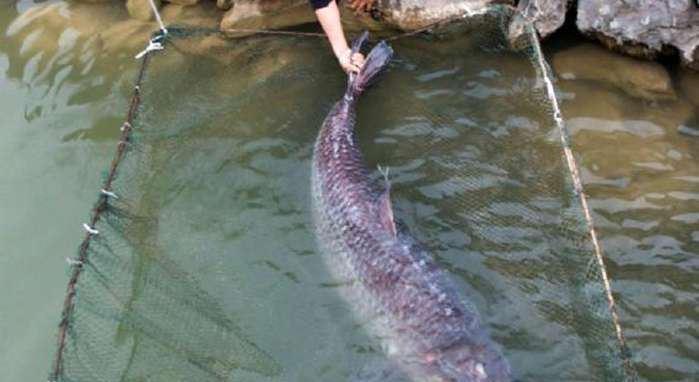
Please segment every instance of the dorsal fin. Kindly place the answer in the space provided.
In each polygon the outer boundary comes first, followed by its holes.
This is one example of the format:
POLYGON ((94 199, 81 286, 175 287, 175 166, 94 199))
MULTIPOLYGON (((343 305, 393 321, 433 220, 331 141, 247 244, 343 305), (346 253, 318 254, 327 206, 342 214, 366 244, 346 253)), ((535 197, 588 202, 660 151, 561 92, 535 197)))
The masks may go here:
POLYGON ((390 183, 388 179, 388 168, 384 169, 378 165, 378 169, 384 177, 385 181, 385 189, 379 196, 377 202, 377 208, 379 216, 379 220, 382 226, 391 233, 393 237, 396 237, 397 231, 392 209, 392 204, 390 198, 390 183))

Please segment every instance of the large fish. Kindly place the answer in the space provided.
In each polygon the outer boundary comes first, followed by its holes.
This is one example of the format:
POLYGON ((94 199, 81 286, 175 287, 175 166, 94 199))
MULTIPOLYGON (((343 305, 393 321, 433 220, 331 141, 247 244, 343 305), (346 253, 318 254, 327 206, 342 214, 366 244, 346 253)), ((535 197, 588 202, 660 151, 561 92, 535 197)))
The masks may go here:
MULTIPOLYGON (((460 297, 447 275, 409 234, 395 225, 389 194, 388 173, 383 191, 375 190, 354 135, 356 101, 372 79, 389 63, 393 51, 384 41, 371 50, 361 71, 350 76, 345 94, 333 107, 323 123, 316 141, 312 165, 313 210, 318 240, 331 272, 342 282, 342 294, 348 299, 354 310, 375 336, 381 339, 384 350, 404 374, 416 381, 473 382, 510 380, 510 369, 507 362, 481 326, 477 312, 460 297)), ((366 32, 352 46, 355 53, 367 39, 366 32)))

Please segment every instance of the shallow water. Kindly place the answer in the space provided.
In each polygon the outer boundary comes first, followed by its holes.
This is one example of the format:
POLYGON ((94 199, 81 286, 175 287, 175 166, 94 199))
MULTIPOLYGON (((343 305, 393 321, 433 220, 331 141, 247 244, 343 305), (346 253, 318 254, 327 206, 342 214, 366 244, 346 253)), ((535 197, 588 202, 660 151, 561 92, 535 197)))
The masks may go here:
MULTIPOLYGON (((255 370, 236 373, 236 380, 264 380, 266 374, 281 380, 341 380, 355 369, 379 359, 380 352, 337 295, 316 251, 308 209, 309 161, 317 127, 345 82, 323 44, 316 41, 290 42, 253 39, 260 48, 234 50, 213 40, 203 47, 180 43, 182 52, 205 54, 200 60, 171 52, 150 68, 147 95, 161 97, 143 107, 144 141, 160 143, 140 152, 148 162, 133 161, 143 196, 141 208, 158 217, 159 225, 144 235, 157 236, 158 246, 199 278, 202 286, 270 358, 255 370)), ((515 55, 478 53, 472 39, 445 38, 437 41, 411 40, 394 44, 399 57, 387 75, 364 99, 359 113, 359 138, 368 162, 391 166, 396 213, 437 256, 472 301, 522 379, 588 380, 583 360, 566 356, 581 345, 554 339, 562 334, 558 315, 532 317, 531 303, 559 296, 557 291, 538 291, 542 280, 524 281, 534 273, 521 272, 520 263, 534 269, 552 264, 539 261, 542 240, 555 231, 537 232, 517 218, 558 208, 549 196, 565 192, 565 178, 560 176, 560 152, 552 150, 555 140, 537 139, 549 134, 540 99, 528 90, 533 76, 529 62, 515 55), (517 184, 528 179, 548 179, 551 183, 525 190, 517 184), (500 228, 480 224, 495 218, 505 223, 500 228)), ((104 170, 111 159, 137 67, 131 57, 142 45, 151 27, 121 23, 123 12, 51 5, 57 15, 71 15, 70 22, 47 23, 42 17, 17 19, 32 3, 0 5, 0 146, 3 180, 0 184, 0 286, 8 292, 0 301, 1 366, 8 381, 44 380, 54 350, 55 334, 67 276, 65 258, 74 255, 104 170), (100 22, 124 33, 94 42, 89 30, 100 22), (88 14, 96 17, 90 25, 83 17, 88 14)), ((699 139, 688 132, 698 130, 696 109, 683 99, 667 102, 640 101, 604 84, 581 81, 560 81, 564 111, 581 165, 636 368, 644 381, 693 380, 699 375, 697 288, 699 244, 699 139)))

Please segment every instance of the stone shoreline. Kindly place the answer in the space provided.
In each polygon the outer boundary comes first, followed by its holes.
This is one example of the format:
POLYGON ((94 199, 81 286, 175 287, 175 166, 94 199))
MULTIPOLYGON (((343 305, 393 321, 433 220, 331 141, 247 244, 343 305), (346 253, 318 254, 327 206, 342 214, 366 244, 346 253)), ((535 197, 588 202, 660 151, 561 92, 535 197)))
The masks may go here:
MULTIPOLYGON (((653 40, 655 45, 645 45, 637 41, 632 45, 613 45, 613 38, 605 34, 604 23, 589 21, 591 11, 584 0, 579 0, 576 26, 585 34, 602 40, 606 45, 629 54, 646 58, 681 52, 683 67, 670 71, 659 63, 612 53, 598 44, 581 41, 576 46, 556 51, 549 57, 558 78, 562 81, 592 81, 617 89, 634 98, 654 102, 674 102, 682 100, 699 108, 699 75, 696 64, 697 48, 689 55, 670 44, 661 44, 660 40, 653 40), (599 25, 595 32, 583 30, 580 25, 599 25)), ((147 38, 157 27, 148 0, 73 0, 66 2, 37 4, 20 15, 7 29, 7 38, 16 41, 27 54, 35 50, 51 52, 60 49, 60 42, 55 38, 69 28, 85 38, 86 49, 95 49, 107 55, 141 51, 147 38), (35 27, 40 25, 43 32, 38 35, 35 27)), ((283 28, 315 22, 315 16, 306 0, 172 0, 168 1, 154 0, 166 24, 181 24, 230 32, 235 29, 283 28)), ((363 29, 369 29, 378 32, 393 33, 397 30, 412 30, 469 12, 478 12, 496 1, 488 0, 458 1, 454 0, 377 0, 378 11, 368 15, 357 15, 343 7, 343 22, 350 33, 363 29), (419 10, 417 3, 424 4, 419 10), (435 8, 425 8, 431 4, 435 8)), ((520 0, 519 12, 510 25, 510 38, 517 38, 512 34, 514 23, 527 19, 533 22, 541 37, 545 39, 564 26, 566 15, 572 18, 577 14, 569 9, 569 1, 543 0, 520 0)), ((181 44, 180 48, 195 54, 207 55, 213 51, 220 52, 226 45, 224 38, 233 37, 231 33, 210 36, 196 44, 181 44)), ((699 23, 691 25, 681 45, 686 47, 699 40, 699 23)), ((673 7, 677 11, 683 9, 688 13, 675 21, 678 26, 682 20, 696 19, 699 9, 673 7)), ((605 12, 606 19, 611 25, 615 20, 612 8, 603 6, 597 11, 605 12)), ((236 56, 241 52, 227 50, 219 55, 223 61, 236 56)), ((644 36, 651 36, 661 29, 649 29, 644 36)), ((665 1, 657 0, 650 9, 655 9, 665 1)), ((573 20, 567 20, 568 25, 562 33, 568 33, 573 20)), ((662 38, 669 39, 672 35, 664 34, 662 38)), ((658 15, 669 15, 658 11, 658 15)))
MULTIPOLYGON (((355 21, 370 28, 385 27, 407 31, 419 29, 439 21, 449 19, 470 12, 477 12, 492 4, 506 4, 517 8, 524 19, 533 22, 541 38, 545 38, 561 28, 567 17, 575 18, 574 23, 582 33, 601 42, 604 46, 632 56, 652 59, 668 55, 678 56, 684 65, 695 70, 699 70, 699 5, 690 0, 636 0, 621 2, 611 2, 602 0, 377 0, 371 14, 356 16, 355 21)), ((263 28, 268 29, 290 27, 315 21, 315 17, 306 0, 217 0, 215 4, 220 11, 219 28, 223 31, 245 28, 263 28)), ((132 18, 144 21, 153 20, 153 13, 147 0, 126 0, 126 8, 132 18)), ((153 0, 158 8, 167 8, 173 5, 188 6, 206 3, 200 0, 153 0)), ((108 2, 124 0, 74 0, 88 2, 108 2)))

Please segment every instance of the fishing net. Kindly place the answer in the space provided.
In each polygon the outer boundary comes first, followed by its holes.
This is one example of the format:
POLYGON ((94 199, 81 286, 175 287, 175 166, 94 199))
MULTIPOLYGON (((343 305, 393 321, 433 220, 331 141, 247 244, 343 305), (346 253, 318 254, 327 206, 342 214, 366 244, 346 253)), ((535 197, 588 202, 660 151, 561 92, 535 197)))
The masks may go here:
MULTIPOLYGON (((341 96, 345 83, 321 39, 298 36, 256 36, 228 41, 209 31, 173 27, 163 50, 146 54, 116 155, 86 228, 88 232, 75 259, 59 333, 59 345, 50 380, 64 381, 344 381, 386 359, 375 338, 370 337, 337 292, 337 283, 326 269, 315 244, 310 209, 310 159, 317 130, 333 102, 341 96)), ((509 41, 511 10, 499 7, 422 34, 391 41, 397 56, 380 82, 359 101, 357 137, 369 167, 379 164, 390 168, 395 215, 421 240, 479 311, 494 340, 501 345, 519 381, 627 381, 635 378, 613 305, 605 273, 573 172, 567 138, 560 120, 546 65, 532 29, 514 43, 509 41)))

